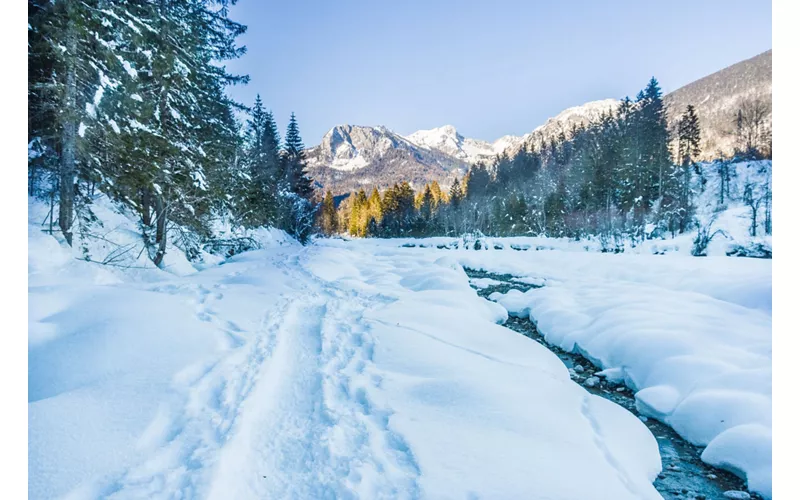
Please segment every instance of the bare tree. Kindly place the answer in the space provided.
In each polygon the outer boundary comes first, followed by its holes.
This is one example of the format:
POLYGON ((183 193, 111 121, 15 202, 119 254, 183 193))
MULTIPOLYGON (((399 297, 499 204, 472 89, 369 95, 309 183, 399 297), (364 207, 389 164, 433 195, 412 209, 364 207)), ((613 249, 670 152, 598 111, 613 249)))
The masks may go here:
POLYGON ((753 158, 771 157, 771 101, 760 98, 745 98, 740 101, 735 121, 737 141, 737 152, 753 158))
POLYGON ((757 235, 757 231, 758 223, 757 225, 758 214, 763 198, 761 194, 756 192, 756 187, 752 182, 748 180, 744 187, 743 198, 744 203, 750 208, 751 216, 750 235, 754 237, 757 235))

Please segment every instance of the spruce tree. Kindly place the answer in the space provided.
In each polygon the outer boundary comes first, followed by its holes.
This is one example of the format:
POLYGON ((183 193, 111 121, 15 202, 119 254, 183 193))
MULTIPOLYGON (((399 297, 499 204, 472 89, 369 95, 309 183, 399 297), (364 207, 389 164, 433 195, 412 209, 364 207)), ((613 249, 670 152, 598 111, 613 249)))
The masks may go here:
POLYGON ((292 112, 287 129, 282 156, 282 184, 281 194, 283 207, 282 212, 282 227, 304 244, 307 240, 312 229, 316 207, 313 201, 314 191, 312 181, 306 171, 304 147, 295 115, 292 112))
POLYGON ((299 128, 295 114, 292 112, 287 130, 283 152, 284 167, 283 165, 284 174, 289 190, 304 199, 310 200, 314 193, 313 182, 306 172, 304 148, 303 142, 299 132, 299 128))
POLYGON ((695 108, 690 104, 680 119, 678 127, 678 160, 680 164, 679 180, 680 194, 679 204, 680 212, 678 219, 678 229, 680 233, 686 232, 691 216, 691 202, 690 198, 691 186, 691 175, 693 169, 696 173, 700 173, 697 161, 700 151, 700 130, 698 118, 695 112, 695 108))
POLYGON ((466 198, 473 199, 486 195, 488 190, 491 179, 491 177, 485 165, 479 162, 470 169, 465 188, 466 198))
POLYGON ((430 187, 433 197, 434 201, 434 205, 436 208, 440 204, 447 201, 446 200, 444 193, 443 193, 439 184, 435 179, 431 183, 430 187))
POLYGON ((449 201, 450 205, 454 208, 458 208, 463 197, 463 192, 459 181, 456 177, 453 182, 449 191, 449 201))
POLYGON ((322 203, 320 214, 320 228, 323 233, 330 236, 337 233, 338 228, 337 213, 333 197, 330 191, 327 191, 322 203))
POLYGON ((234 165, 239 137, 238 125, 232 115, 232 108, 240 106, 225 95, 225 87, 248 79, 229 74, 219 62, 239 57, 245 50, 235 44, 235 39, 245 31, 245 27, 227 18, 227 1, 199 2, 192 0, 159 1, 151 3, 137 2, 119 2, 127 8, 126 18, 136 20, 137 28, 127 42, 129 63, 137 72, 117 93, 136 118, 117 124, 121 130, 119 151, 115 163, 119 169, 118 195, 124 199, 141 200, 137 205, 145 228, 145 241, 154 244, 153 263, 160 265, 166 251, 168 222, 174 222, 205 233, 213 208, 209 178, 224 180, 227 176, 214 174, 224 172, 234 165), (152 241, 147 231, 153 210, 155 218, 155 237, 152 241))
MULTIPOLYGON (((380 194, 377 188, 373 188, 373 189, 368 199, 368 210, 369 216, 375 223, 375 228, 379 225, 383 218, 382 201, 380 194)), ((370 235, 375 236, 374 230, 370 235)))
MULTIPOLYGON (((29 140, 39 147, 46 161, 32 164, 33 170, 45 163, 57 182, 59 205, 58 215, 59 226, 67 243, 72 245, 77 183, 78 178, 88 178, 93 169, 104 166, 97 163, 108 145, 85 137, 87 129, 99 128, 119 130, 117 123, 102 118, 97 111, 106 90, 120 86, 120 80, 133 78, 123 57, 125 41, 131 38, 132 28, 124 21, 126 4, 106 0, 99 0, 48 2, 40 0, 29 0, 29 140)), ((35 174, 34 170, 31 189, 35 189, 35 174)))
POLYGON ((426 185, 421 197, 421 201, 419 207, 420 215, 423 220, 427 223, 429 222, 434 212, 435 202, 433 194, 431 189, 429 185, 426 185))
POLYGON ((270 112, 266 111, 259 95, 257 95, 247 126, 247 164, 249 175, 242 207, 238 207, 245 225, 253 227, 270 225, 275 223, 278 209, 278 201, 276 196, 280 164, 279 149, 279 139, 274 120, 270 112))

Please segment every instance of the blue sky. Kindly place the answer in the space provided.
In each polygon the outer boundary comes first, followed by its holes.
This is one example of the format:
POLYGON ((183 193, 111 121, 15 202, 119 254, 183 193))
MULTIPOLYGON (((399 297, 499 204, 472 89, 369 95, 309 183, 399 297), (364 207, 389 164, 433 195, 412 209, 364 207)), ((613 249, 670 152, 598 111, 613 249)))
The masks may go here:
POLYGON ((771 4, 768 0, 572 1, 379 1, 308 1, 240 0, 231 10, 231 17, 249 26, 247 34, 240 38, 249 53, 227 65, 232 72, 250 74, 250 84, 230 89, 233 97, 249 105, 259 92, 283 131, 291 111, 295 111, 306 146, 316 145, 326 131, 336 124, 383 125, 402 134, 448 124, 454 125, 462 135, 491 141, 505 134, 524 135, 563 109, 592 100, 634 96, 654 74, 665 92, 772 48, 771 4))

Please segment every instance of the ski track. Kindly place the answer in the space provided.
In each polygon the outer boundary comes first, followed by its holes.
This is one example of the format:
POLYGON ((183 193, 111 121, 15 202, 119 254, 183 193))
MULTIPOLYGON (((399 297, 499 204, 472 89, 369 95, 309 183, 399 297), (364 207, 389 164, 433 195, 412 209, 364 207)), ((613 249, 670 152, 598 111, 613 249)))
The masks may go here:
MULTIPOLYGON (((373 364, 374 341, 361 313, 374 302, 387 302, 382 296, 371 297, 334 288, 304 269, 299 255, 288 263, 277 260, 272 263, 292 278, 299 290, 283 296, 264 313, 259 330, 249 333, 238 326, 235 318, 222 318, 214 304, 226 299, 225 290, 237 285, 171 284, 149 289, 156 292, 186 295, 194 304, 198 319, 216 325, 226 349, 219 359, 200 362, 175 376, 176 401, 163 406, 140 441, 155 448, 145 461, 119 474, 88 495, 120 500, 138 498, 208 498, 212 499, 281 498, 349 499, 366 498, 419 498, 419 468, 405 439, 390 427, 391 409, 378 404, 372 394, 379 390, 383 378, 373 364)), ((230 273, 227 282, 259 266, 230 273)), ((72 497, 83 497, 79 489, 72 497)))

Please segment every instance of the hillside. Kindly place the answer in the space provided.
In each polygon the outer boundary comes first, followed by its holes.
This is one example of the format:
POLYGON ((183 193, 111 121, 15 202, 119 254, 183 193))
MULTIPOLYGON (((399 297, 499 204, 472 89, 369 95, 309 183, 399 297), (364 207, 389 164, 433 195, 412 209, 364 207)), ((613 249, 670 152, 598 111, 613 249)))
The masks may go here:
POLYGON ((527 134, 517 144, 511 144, 504 152, 511 157, 522 148, 549 142, 552 138, 556 140, 561 133, 567 134, 573 127, 577 127, 599 119, 603 114, 615 109, 620 104, 618 99, 606 99, 588 102, 582 105, 568 108, 554 117, 549 118, 546 122, 527 134))
MULTIPOLYGON (((769 50, 752 58, 740 62, 686 85, 666 95, 664 99, 670 124, 674 125, 690 103, 695 106, 700 122, 702 134, 702 154, 704 159, 710 159, 717 156, 720 151, 724 154, 732 154, 735 138, 735 125, 737 110, 743 100, 759 99, 771 105, 772 95, 772 51, 769 50)), ((770 107, 767 118, 768 126, 771 135, 772 112, 770 107)))

